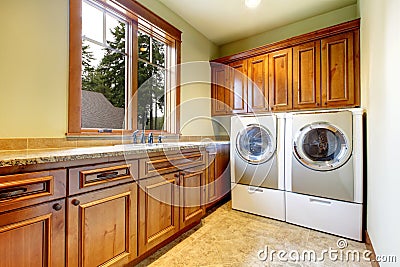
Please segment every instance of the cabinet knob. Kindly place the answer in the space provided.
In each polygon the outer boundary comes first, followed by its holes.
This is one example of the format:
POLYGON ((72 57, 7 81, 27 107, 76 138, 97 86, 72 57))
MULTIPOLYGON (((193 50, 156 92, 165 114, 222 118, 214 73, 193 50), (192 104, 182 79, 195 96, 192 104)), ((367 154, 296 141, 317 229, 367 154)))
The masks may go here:
POLYGON ((54 210, 58 211, 62 209, 62 205, 58 203, 57 203, 52 206, 54 210))
POLYGON ((179 173, 175 173, 174 176, 175 178, 179 178, 179 173))
POLYGON ((74 206, 78 206, 80 203, 80 201, 76 199, 72 200, 71 202, 74 206))

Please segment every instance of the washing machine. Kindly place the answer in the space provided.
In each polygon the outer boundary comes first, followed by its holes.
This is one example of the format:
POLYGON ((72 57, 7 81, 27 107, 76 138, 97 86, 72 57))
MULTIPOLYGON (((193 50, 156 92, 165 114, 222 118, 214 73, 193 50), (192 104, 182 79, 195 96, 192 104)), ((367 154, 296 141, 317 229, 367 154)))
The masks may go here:
POLYGON ((286 221, 292 223, 357 240, 362 240, 363 181, 363 129, 362 125, 363 115, 363 109, 350 109, 346 110, 330 110, 314 112, 303 112, 291 113, 286 116, 286 150, 285 154, 286 160, 285 179, 286 197, 286 221))
POLYGON ((232 208, 238 210, 276 219, 285 221, 284 164, 284 115, 264 114, 260 115, 235 116, 231 118, 231 150, 230 148, 231 170, 232 208))

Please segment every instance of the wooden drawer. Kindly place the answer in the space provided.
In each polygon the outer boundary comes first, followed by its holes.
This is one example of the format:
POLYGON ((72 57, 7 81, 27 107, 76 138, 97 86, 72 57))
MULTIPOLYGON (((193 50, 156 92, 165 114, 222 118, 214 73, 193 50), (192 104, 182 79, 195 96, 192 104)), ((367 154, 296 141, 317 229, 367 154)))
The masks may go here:
POLYGON ((140 159, 139 166, 139 179, 146 178, 177 171, 198 167, 199 169, 204 168, 205 160, 205 151, 193 151, 195 152, 181 153, 171 154, 140 159))
POLYGON ((65 187, 66 183, 66 169, 59 169, 57 170, 52 170, 37 172, 17 174, 4 176, 0 176, 0 212, 18 208, 56 199, 61 198, 66 196, 66 191, 65 187))
POLYGON ((108 187, 128 182, 133 181, 137 178, 138 171, 138 163, 136 159, 131 161, 123 161, 112 163, 103 164, 99 164, 74 168, 69 169, 69 180, 68 189, 69 187, 68 195, 73 195, 91 191, 108 187))

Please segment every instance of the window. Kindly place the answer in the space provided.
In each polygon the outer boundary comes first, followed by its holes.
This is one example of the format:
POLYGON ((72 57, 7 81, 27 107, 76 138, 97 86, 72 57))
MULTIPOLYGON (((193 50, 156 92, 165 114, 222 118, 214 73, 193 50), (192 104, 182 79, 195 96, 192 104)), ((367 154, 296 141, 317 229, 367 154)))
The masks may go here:
POLYGON ((69 115, 68 134, 120 133, 140 129, 176 132, 179 128, 179 86, 174 86, 178 83, 179 73, 174 66, 180 63, 180 32, 176 29, 136 2, 132 1, 108 0, 81 0, 79 1, 70 1, 70 73, 69 96, 69 115))

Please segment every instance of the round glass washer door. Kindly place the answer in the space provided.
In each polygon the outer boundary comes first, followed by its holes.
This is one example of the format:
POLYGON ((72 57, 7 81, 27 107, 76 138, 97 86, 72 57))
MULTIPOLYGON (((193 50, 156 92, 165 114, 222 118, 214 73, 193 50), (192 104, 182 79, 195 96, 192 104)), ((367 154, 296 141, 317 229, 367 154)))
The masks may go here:
POLYGON ((352 151, 351 143, 345 134, 338 128, 328 123, 322 122, 318 122, 316 123, 310 124, 302 128, 299 132, 294 141, 294 155, 299 162, 305 166, 313 170, 326 171, 337 169, 347 162, 351 155, 352 151))
POLYGON ((276 149, 276 142, 271 133, 268 129, 260 125, 254 124, 250 124, 240 131, 236 138, 236 148, 237 152, 241 158, 250 163, 254 164, 258 164, 263 163, 271 159, 276 149))

